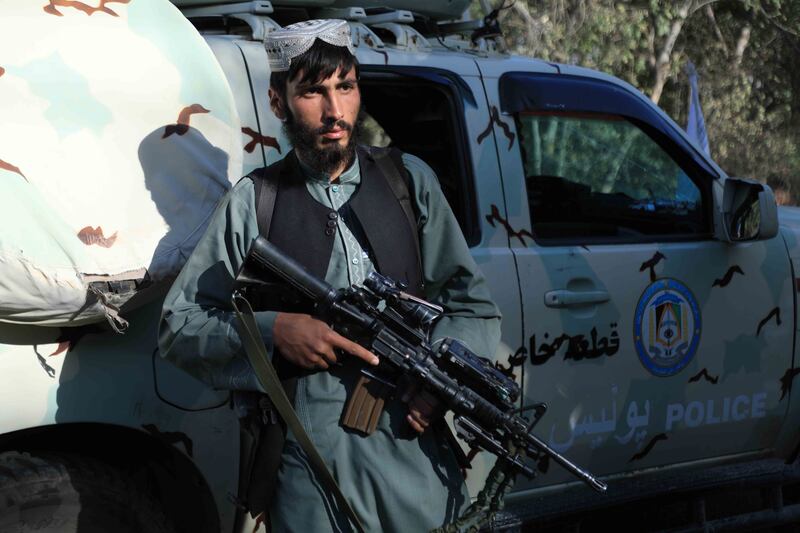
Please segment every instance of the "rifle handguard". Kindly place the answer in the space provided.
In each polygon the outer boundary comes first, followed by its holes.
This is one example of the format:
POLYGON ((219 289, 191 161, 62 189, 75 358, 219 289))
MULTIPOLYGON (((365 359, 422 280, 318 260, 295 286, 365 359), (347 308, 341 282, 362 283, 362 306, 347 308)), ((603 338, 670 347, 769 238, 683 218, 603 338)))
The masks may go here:
POLYGON ((276 275, 284 281, 314 302, 325 303, 331 302, 336 297, 337 291, 330 285, 311 274, 300 264, 279 250, 263 236, 259 236, 254 241, 236 277, 238 283, 258 282, 276 275))

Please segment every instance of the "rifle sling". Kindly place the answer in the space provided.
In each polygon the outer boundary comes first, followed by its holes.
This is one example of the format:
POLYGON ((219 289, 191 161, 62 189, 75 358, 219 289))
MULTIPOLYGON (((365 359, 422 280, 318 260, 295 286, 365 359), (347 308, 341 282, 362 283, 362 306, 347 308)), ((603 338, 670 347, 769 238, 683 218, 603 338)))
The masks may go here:
POLYGON ((341 511, 345 512, 352 524, 359 533, 364 533, 364 529, 355 513, 301 423, 291 403, 285 393, 264 345, 249 302, 236 291, 231 299, 236 314, 242 327, 241 334, 244 348, 250 363, 259 381, 288 428, 293 433, 322 484, 334 497, 341 511), (237 304, 237 298, 244 303, 244 311, 237 304))

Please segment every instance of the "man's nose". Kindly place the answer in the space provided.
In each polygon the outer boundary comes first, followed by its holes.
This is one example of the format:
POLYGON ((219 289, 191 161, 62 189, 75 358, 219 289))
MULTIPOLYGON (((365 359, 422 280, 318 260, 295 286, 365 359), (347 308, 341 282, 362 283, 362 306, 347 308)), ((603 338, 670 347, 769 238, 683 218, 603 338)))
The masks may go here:
POLYGON ((325 118, 338 120, 343 118, 342 103, 339 96, 335 92, 328 95, 326 99, 325 114, 325 118))

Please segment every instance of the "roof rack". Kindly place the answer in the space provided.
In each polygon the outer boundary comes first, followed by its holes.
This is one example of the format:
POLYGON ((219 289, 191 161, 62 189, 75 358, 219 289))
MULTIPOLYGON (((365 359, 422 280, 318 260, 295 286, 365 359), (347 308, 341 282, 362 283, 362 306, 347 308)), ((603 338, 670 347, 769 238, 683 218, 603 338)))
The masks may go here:
POLYGON ((432 48, 430 42, 419 32, 411 26, 405 24, 393 23, 372 24, 373 29, 384 30, 392 35, 394 39, 394 43, 398 48, 420 50, 428 50, 432 48))
MULTIPOLYGON (((467 51, 489 52, 497 50, 496 44, 488 39, 474 39, 486 25, 482 19, 453 22, 443 22, 421 17, 418 24, 414 12, 405 9, 350 7, 318 7, 308 6, 307 10, 315 17, 344 19, 350 23, 354 46, 381 50, 385 48, 387 42, 398 48, 413 50, 428 50, 437 47, 467 51), (438 42, 433 44, 432 37, 438 42)), ((263 40, 270 31, 281 27, 270 15, 283 13, 286 9, 297 9, 296 6, 274 6, 270 0, 253 0, 244 2, 181 8, 182 13, 189 19, 205 19, 217 17, 240 20, 248 26, 253 40, 263 40)))
POLYGON ((340 19, 348 21, 360 21, 367 17, 366 10, 362 7, 355 7, 333 8, 326 7, 320 9, 315 12, 315 15, 321 18, 327 18, 340 19))
POLYGON ((270 0, 256 0, 254 1, 237 3, 185 8, 181 9, 184 16, 189 19, 213 17, 225 17, 240 20, 250 26, 253 40, 263 40, 270 31, 281 27, 267 15, 274 13, 275 9, 270 0))
POLYGON ((274 8, 272 4, 269 0, 256 0, 252 1, 229 4, 209 5, 207 6, 182 8, 181 12, 188 18, 229 15, 246 14, 253 14, 266 15, 274 13, 274 8))
POLYGON ((388 11, 384 13, 369 15, 360 22, 370 25, 373 24, 394 23, 401 24, 414 22, 414 16, 410 11, 404 10, 396 10, 392 11, 388 11))

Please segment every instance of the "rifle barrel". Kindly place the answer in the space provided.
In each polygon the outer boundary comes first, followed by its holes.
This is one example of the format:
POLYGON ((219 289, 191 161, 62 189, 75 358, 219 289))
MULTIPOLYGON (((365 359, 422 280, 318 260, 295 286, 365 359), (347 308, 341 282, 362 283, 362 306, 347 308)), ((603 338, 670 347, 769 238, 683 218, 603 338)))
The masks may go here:
POLYGON ((559 464, 571 473, 586 483, 595 490, 601 493, 607 491, 607 485, 573 463, 568 459, 553 449, 540 439, 531 433, 527 433, 526 438, 530 444, 537 448, 542 452, 551 457, 559 464))

